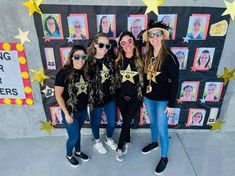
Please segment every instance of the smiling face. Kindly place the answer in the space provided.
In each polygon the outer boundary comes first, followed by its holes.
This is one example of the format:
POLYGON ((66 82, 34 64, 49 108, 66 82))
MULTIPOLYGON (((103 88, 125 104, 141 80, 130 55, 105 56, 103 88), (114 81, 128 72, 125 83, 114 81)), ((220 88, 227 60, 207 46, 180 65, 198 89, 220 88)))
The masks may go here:
POLYGON ((54 19, 50 18, 47 20, 47 26, 51 34, 53 34, 55 32, 56 28, 54 19))
POLYGON ((212 85, 208 86, 208 95, 214 95, 216 89, 216 85, 212 85))
POLYGON ((192 27, 192 31, 196 33, 200 32, 201 24, 201 20, 202 19, 199 18, 195 19, 195 20, 192 27))
POLYGON ((184 89, 184 96, 186 97, 190 97, 193 90, 191 87, 188 87, 184 89))
POLYGON ((82 29, 82 27, 79 21, 77 21, 74 23, 74 27, 75 35, 79 35, 77 36, 81 35, 82 29))
POLYGON ((180 52, 176 54, 176 56, 180 64, 184 62, 184 54, 180 52))
POLYGON ((135 20, 132 22, 131 31, 132 33, 135 37, 136 39, 137 37, 141 31, 141 27, 139 23, 139 21, 135 20))
POLYGON ((154 34, 159 33, 159 34, 163 32, 161 30, 157 29, 151 29, 151 31, 149 33, 149 40, 150 44, 154 47, 156 47, 160 46, 164 38, 163 35, 164 34, 160 35, 153 35, 153 37, 150 37, 151 34, 154 34))
POLYGON ((81 59, 75 59, 74 56, 76 55, 80 55, 80 56, 85 54, 84 51, 80 50, 76 50, 78 51, 74 52, 72 59, 73 63, 73 68, 78 69, 76 70, 80 70, 83 66, 85 63, 85 61, 84 60, 80 58, 81 59))
POLYGON ((209 56, 210 58, 209 53, 201 53, 200 59, 200 63, 203 65, 206 65, 209 60, 209 56))
POLYGON ((134 48, 134 42, 133 38, 128 35, 126 35, 123 37, 122 38, 120 42, 120 44, 122 48, 125 53, 131 55, 129 54, 133 54, 134 48))
POLYGON ((108 51, 108 49, 106 47, 107 44, 109 44, 109 38, 105 37, 99 37, 97 41, 98 42, 94 44, 95 49, 96 47, 96 52, 95 57, 98 58, 103 58, 108 51), (104 44, 102 48, 100 48, 101 44, 100 46, 99 43, 104 44))
POLYGON ((202 118, 202 117, 201 113, 196 113, 193 117, 192 121, 194 125, 195 124, 200 124, 200 122, 202 118))
POLYGON ((102 32, 104 33, 108 33, 109 31, 109 22, 107 18, 108 17, 104 17, 102 20, 101 24, 102 28, 102 32))

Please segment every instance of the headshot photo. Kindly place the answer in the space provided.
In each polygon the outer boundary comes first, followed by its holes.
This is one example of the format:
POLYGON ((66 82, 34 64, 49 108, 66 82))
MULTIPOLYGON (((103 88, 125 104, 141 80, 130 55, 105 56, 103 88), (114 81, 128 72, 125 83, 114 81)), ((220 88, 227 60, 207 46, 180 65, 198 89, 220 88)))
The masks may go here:
POLYGON ((116 36, 116 15, 112 14, 105 14, 101 15, 97 15, 97 32, 100 33, 101 33, 101 32, 106 34, 111 38, 115 38, 116 36))
POLYGON ((219 109, 220 108, 211 108, 210 111, 209 117, 207 123, 207 124, 211 124, 215 123, 218 115, 219 109))
POLYGON ((169 37, 171 37, 168 39, 173 40, 174 40, 176 36, 176 32, 177 20, 177 14, 159 14, 158 17, 158 21, 162 21, 165 24, 170 27, 169 31, 170 35, 169 37))
POLYGON ((177 125, 179 120, 180 112, 180 108, 174 108, 173 111, 172 116, 169 116, 168 119, 168 125, 177 125))
POLYGON ((175 54, 178 60, 179 64, 179 70, 186 70, 187 63, 189 50, 187 47, 171 47, 171 51, 175 54))
POLYGON ((144 102, 143 105, 140 109, 140 125, 142 126, 143 125, 150 124, 150 118, 147 112, 146 107, 144 102))
POLYGON ((60 48, 61 63, 61 66, 63 66, 66 62, 68 58, 69 54, 70 50, 71 52, 72 47, 62 47, 64 48, 60 48))
POLYGON ((47 69, 50 70, 56 70, 56 66, 54 54, 54 49, 50 47, 46 47, 48 48, 44 48, 44 49, 46 60, 47 69))
POLYGON ((193 68, 196 70, 207 70, 211 69, 212 64, 215 50, 215 48, 197 48, 196 51, 194 59, 193 68))
POLYGON ((127 30, 131 32, 134 36, 137 41, 139 39, 138 35, 139 35, 141 31, 147 28, 147 15, 130 15, 127 20, 128 28, 127 30))
POLYGON ((42 24, 44 33, 44 36, 46 36, 51 39, 62 39, 64 38, 63 35, 62 23, 61 19, 61 15, 59 14, 42 14, 41 16, 42 20, 42 24))
POLYGON ((190 16, 188 27, 187 34, 188 39, 191 40, 205 40, 207 36, 208 28, 209 24, 210 16, 209 14, 192 14, 194 15, 190 16))
POLYGON ((223 82, 206 82, 203 95, 203 99, 205 99, 205 102, 216 102, 220 101, 220 99, 223 87, 223 82))
POLYGON ((203 126, 204 118, 205 120, 206 111, 207 110, 203 109, 190 108, 189 111, 187 125, 192 126, 203 126))
POLYGON ((52 120, 52 125, 54 126, 58 124, 62 124, 62 113, 61 115, 62 111, 61 108, 58 106, 51 106, 50 108, 50 112, 52 120))
POLYGON ((190 81, 185 81, 187 82, 183 82, 182 85, 180 95, 180 100, 185 101, 197 101, 197 98, 199 87, 200 82, 194 81, 196 82, 190 81))
POLYGON ((69 35, 75 40, 84 40, 89 39, 89 32, 88 27, 87 14, 70 14, 67 18, 69 30, 69 35))

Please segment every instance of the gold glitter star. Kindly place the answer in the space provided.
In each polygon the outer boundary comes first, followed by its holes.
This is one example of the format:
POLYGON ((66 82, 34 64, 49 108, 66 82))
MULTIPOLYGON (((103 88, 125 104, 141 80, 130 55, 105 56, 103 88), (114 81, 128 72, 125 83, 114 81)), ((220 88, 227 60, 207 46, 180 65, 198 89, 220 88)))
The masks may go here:
POLYGON ((79 94, 83 93, 87 94, 87 86, 88 86, 86 82, 84 80, 82 76, 80 76, 80 81, 77 83, 75 85, 78 90, 77 95, 81 95, 79 94))
POLYGON ((40 13, 38 14, 42 14, 42 12, 39 7, 39 5, 44 1, 42 0, 30 0, 27 2, 23 2, 22 4, 27 7, 29 8, 29 16, 30 16, 35 12, 40 13))
POLYGON ((133 77, 139 73, 135 71, 132 71, 130 65, 131 64, 129 64, 126 69, 127 70, 121 70, 120 73, 122 76, 122 82, 129 81, 134 84, 135 84, 133 77))
POLYGON ((102 67, 101 74, 102 79, 101 83, 104 83, 108 78, 109 80, 110 75, 109 74, 109 69, 103 64, 102 63, 102 67))
POLYGON ((42 86, 44 85, 44 81, 45 79, 49 79, 49 77, 44 74, 44 69, 42 68, 38 71, 34 71, 36 70, 31 69, 31 71, 34 75, 34 76, 32 80, 33 81, 39 81, 42 86))
POLYGON ((208 125, 212 127, 211 130, 221 130, 221 126, 226 122, 221 122, 218 118, 215 123, 210 125, 208 125))
POLYGON ((157 15, 159 15, 158 8, 160 6, 164 4, 164 0, 142 0, 145 4, 147 7, 146 12, 145 10, 145 14, 147 14, 152 11, 157 15))
POLYGON ((234 77, 233 75, 235 71, 235 69, 232 69, 230 70, 225 67, 224 69, 224 73, 223 74, 218 76, 218 78, 223 78, 224 80, 224 84, 227 85, 228 81, 231 79, 235 79, 235 75, 234 77))
POLYGON ((40 130, 44 130, 48 132, 48 134, 51 134, 51 132, 54 128, 52 125, 51 121, 47 122, 41 121, 40 120, 41 126, 40 130))

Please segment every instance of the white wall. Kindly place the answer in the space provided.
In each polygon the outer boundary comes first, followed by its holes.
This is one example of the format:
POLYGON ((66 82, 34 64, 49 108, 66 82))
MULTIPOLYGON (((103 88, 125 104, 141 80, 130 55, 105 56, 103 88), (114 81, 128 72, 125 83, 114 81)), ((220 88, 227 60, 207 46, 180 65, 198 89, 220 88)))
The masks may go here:
MULTIPOLYGON (((40 125, 40 120, 45 121, 46 118, 42 104, 40 89, 38 83, 33 82, 32 85, 34 100, 34 105, 30 106, 4 105, 0 105, 0 138, 32 137, 48 136, 48 134, 43 131, 39 131, 40 125)), ((29 37, 31 39, 31 43, 25 43, 25 49, 29 70, 33 68, 37 70, 41 68, 42 65, 40 56, 38 40, 34 24, 33 17, 28 17, 28 9, 21 4, 24 0, 0 0, 0 14, 1 18, 0 37, 0 42, 20 42, 13 37, 18 34, 18 26, 24 31, 30 30, 29 37)), ((223 130, 235 130, 235 119, 233 116, 235 113, 235 81, 231 81, 229 85, 224 101, 221 117, 226 123, 223 128, 223 130)), ((83 5, 119 5, 144 6, 141 0, 85 0, 44 0, 44 4, 60 4, 83 5)), ((235 54, 234 44, 235 40, 235 34, 231 32, 235 30, 235 22, 231 22, 228 32, 223 53, 218 71, 220 75, 223 71, 223 67, 226 66, 233 69, 235 66, 234 58, 235 54)), ((221 7, 225 7, 224 2, 221 0, 169 0, 165 0, 165 6, 200 6, 221 7)), ((65 130, 54 130, 51 136, 63 135, 65 134, 65 130)), ((32 79, 33 76, 30 71, 30 76, 32 79)), ((87 131, 90 132, 89 128, 87 131)))

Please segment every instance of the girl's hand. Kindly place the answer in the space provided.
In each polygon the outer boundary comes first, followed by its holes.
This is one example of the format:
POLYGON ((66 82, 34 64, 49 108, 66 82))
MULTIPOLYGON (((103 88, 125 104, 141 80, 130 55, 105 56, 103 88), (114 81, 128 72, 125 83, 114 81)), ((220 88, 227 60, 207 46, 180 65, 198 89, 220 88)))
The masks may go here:
POLYGON ((73 119, 71 115, 68 113, 66 113, 65 116, 66 121, 68 124, 72 124, 73 123, 73 119))

